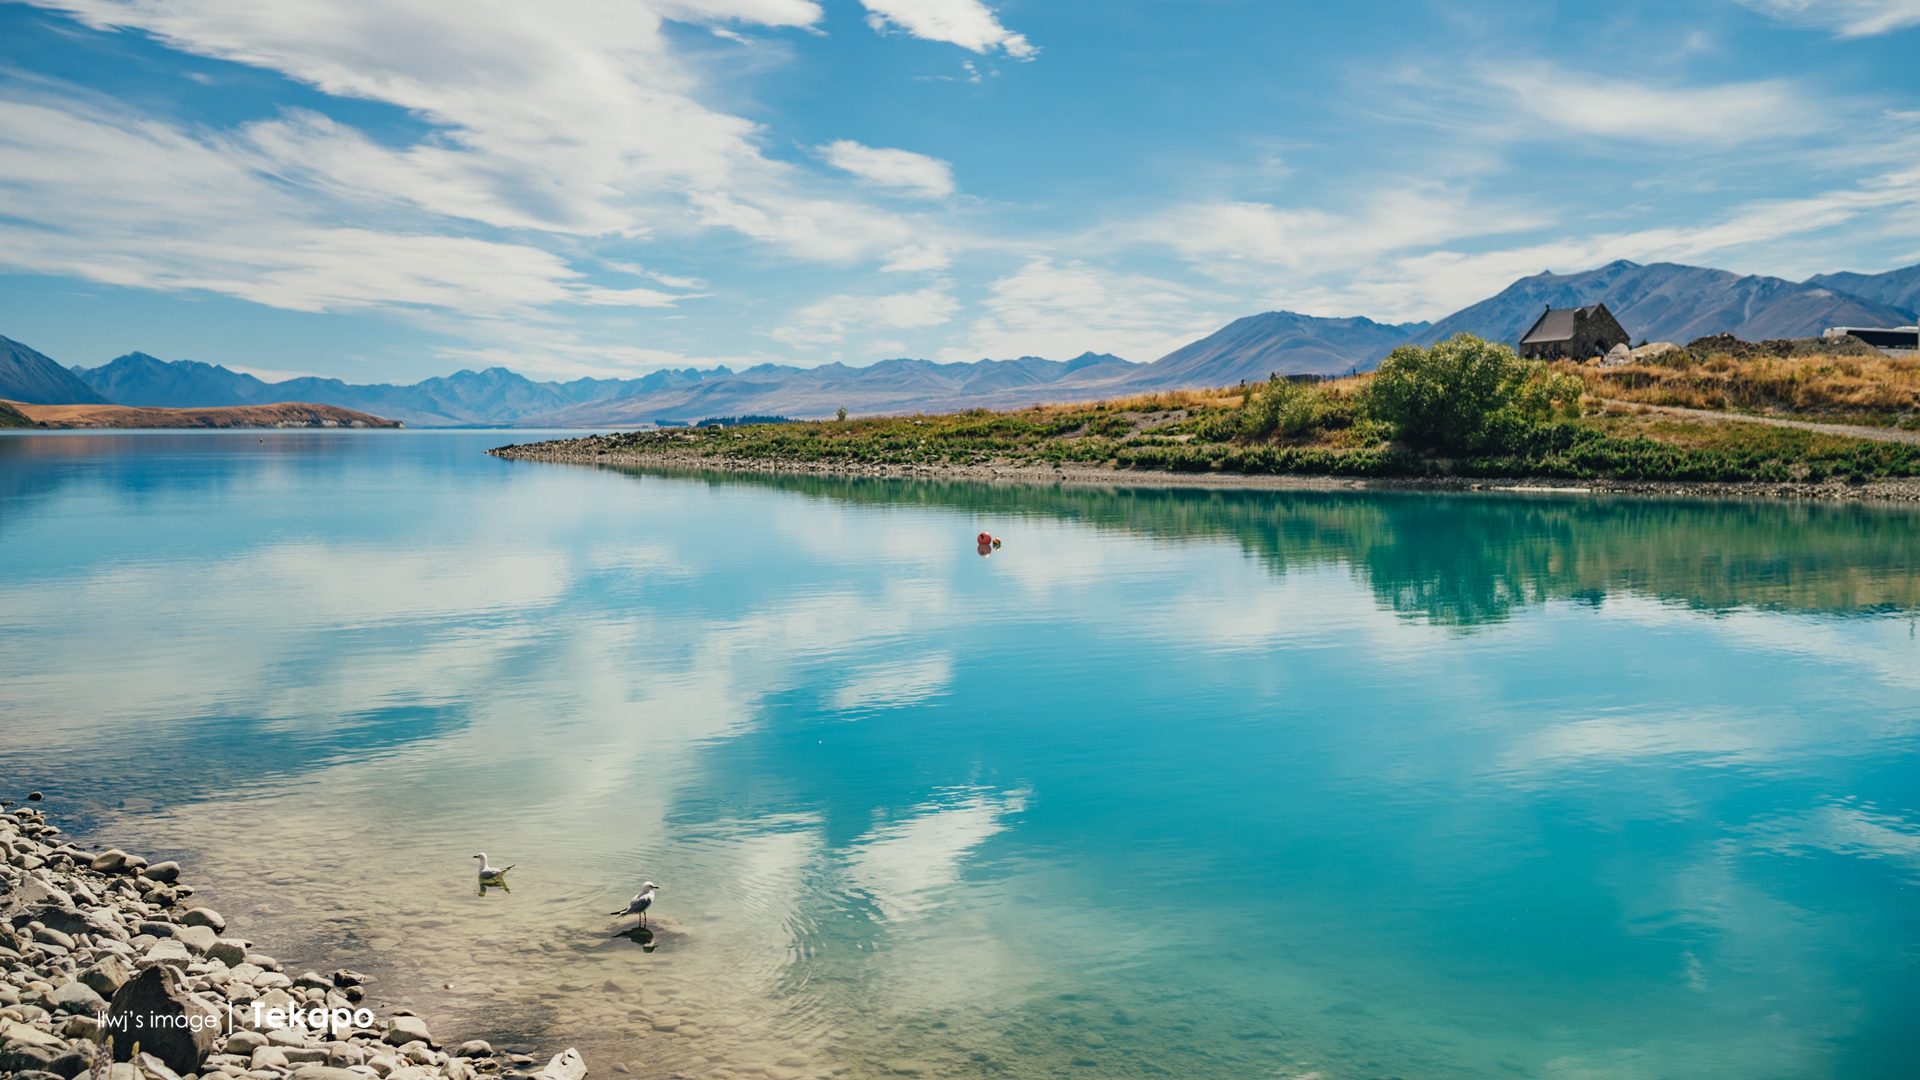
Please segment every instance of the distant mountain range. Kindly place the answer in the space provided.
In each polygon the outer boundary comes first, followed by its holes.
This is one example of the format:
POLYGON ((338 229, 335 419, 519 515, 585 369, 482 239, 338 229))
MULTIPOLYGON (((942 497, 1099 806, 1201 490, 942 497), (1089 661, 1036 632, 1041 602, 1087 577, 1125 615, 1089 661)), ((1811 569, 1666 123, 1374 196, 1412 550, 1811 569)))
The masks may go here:
POLYGON ((1587 272, 1522 278, 1497 295, 1432 323, 1383 324, 1364 318, 1323 318, 1278 311, 1245 317, 1148 365, 1092 352, 1064 362, 1033 357, 946 364, 899 358, 857 368, 836 364, 807 369, 768 363, 736 372, 725 368, 658 371, 642 378, 535 382, 504 368, 462 372, 409 385, 361 385, 310 377, 272 383, 218 366, 130 353, 100 367, 64 369, 28 347, 0 337, 0 398, 40 404, 99 403, 175 408, 305 403, 332 405, 401 421, 410 426, 610 427, 750 414, 824 417, 843 407, 856 414, 940 411, 970 407, 1015 408, 1046 401, 1088 400, 1175 388, 1220 386, 1263 379, 1272 373, 1332 375, 1371 368, 1398 344, 1428 344, 1467 330, 1494 341, 1515 342, 1546 306, 1569 307, 1604 301, 1635 340, 1686 342, 1709 334, 1730 333, 1748 340, 1815 336, 1831 325, 1911 325, 1920 306, 1920 265, 1876 275, 1842 273, 1816 276, 1803 283, 1690 266, 1619 261, 1587 272))
POLYGON ((105 404, 109 402, 84 381, 46 356, 18 342, 0 336, 0 398, 27 404, 105 404))
POLYGON ((1445 339, 1464 330, 1494 341, 1516 342, 1546 307, 1565 308, 1604 302, 1637 344, 1643 340, 1681 343, 1724 332, 1748 341, 1816 336, 1831 326, 1889 326, 1913 323, 1912 279, 1920 277, 1920 266, 1879 275, 1831 275, 1851 278, 1870 291, 1897 294, 1900 287, 1889 280, 1908 276, 1908 306, 1895 305, 1856 291, 1841 291, 1817 278, 1801 284, 1766 276, 1738 276, 1727 271, 1670 264, 1640 265, 1624 260, 1587 272, 1567 275, 1545 273, 1520 279, 1499 294, 1438 321, 1416 336, 1422 345, 1445 339))

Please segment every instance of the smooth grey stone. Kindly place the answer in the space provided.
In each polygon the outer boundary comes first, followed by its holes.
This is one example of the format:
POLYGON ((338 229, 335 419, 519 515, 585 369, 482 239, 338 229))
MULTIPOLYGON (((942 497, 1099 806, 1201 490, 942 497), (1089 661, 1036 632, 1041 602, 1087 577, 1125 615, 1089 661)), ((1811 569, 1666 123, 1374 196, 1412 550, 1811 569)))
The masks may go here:
POLYGON ((180 928, 170 921, 162 920, 144 920, 137 924, 137 933, 161 939, 177 937, 180 928))
POLYGON ((171 884, 179 879, 181 868, 177 862, 169 860, 147 866, 141 872, 142 877, 165 884, 171 884))
POLYGON ((174 937, 185 944, 191 950, 197 954, 206 954, 216 942, 217 938, 215 931, 208 926, 181 926, 175 929, 174 937))
POLYGON ((75 949, 75 942, 72 936, 59 930, 44 926, 33 931, 34 937, 37 942, 44 944, 53 944, 69 951, 75 949))
POLYGON ((492 1057, 494 1048, 485 1040, 476 1039, 461 1043, 457 1050, 457 1055, 464 1057, 492 1057))
POLYGON ((349 969, 340 969, 332 972, 331 979, 334 985, 343 988, 357 986, 373 981, 371 977, 349 969))
POLYGON ((214 944, 206 950, 206 955, 212 959, 218 959, 232 968, 237 967, 245 962, 246 952, 245 942, 229 938, 217 938, 214 944))
POLYGON ((245 1056, 250 1059, 253 1050, 268 1044, 266 1036, 258 1032, 244 1029, 236 1031, 226 1039, 226 1053, 245 1056))
POLYGON ((46 995, 48 1006, 71 1013, 87 1015, 96 1015, 106 1009, 107 1002, 95 989, 86 983, 77 980, 58 987, 46 995))
POLYGON ((96 855, 90 862, 90 868, 98 872, 109 873, 119 873, 125 868, 129 855, 120 849, 114 848, 96 855))
POLYGON ((383 1039, 386 1044, 398 1046, 417 1040, 433 1045, 433 1041, 425 1021, 417 1016, 403 1015, 396 1015, 391 1018, 389 1028, 383 1039))
POLYGON ((70 909, 74 906, 70 894, 30 874, 16 888, 12 895, 12 902, 24 906, 51 904, 60 908, 70 909))
MULTIPOLYGON (((87 913, 76 908, 50 904, 42 904, 27 913, 27 919, 49 929, 68 935, 89 933, 99 929, 88 917, 87 913)), ((21 916, 15 916, 16 928, 22 925, 21 916)))
POLYGON ((71 1078, 92 1068, 98 1055, 98 1049, 92 1042, 81 1042, 54 1059, 49 1066, 49 1070, 63 1077, 71 1078))
POLYGON ((332 979, 309 970, 292 979, 292 985, 298 987, 328 989, 334 988, 335 984, 332 979))
POLYGON ((110 997, 135 976, 133 969, 116 954, 109 954, 96 962, 78 976, 78 980, 90 987, 98 994, 110 997))
POLYGON ((188 911, 182 916, 181 921, 186 926, 203 926, 211 928, 216 934, 223 933, 226 927, 225 919, 217 912, 207 907, 197 907, 188 911))
POLYGON ((192 961, 192 955, 184 943, 169 939, 158 942, 144 953, 137 965, 143 968, 150 968, 156 965, 166 965, 184 969, 186 965, 192 961))
POLYGON ((5 1049, 0 1051, 0 1073, 17 1073, 30 1070, 46 1072, 50 1070, 50 1065, 56 1055, 47 1049, 29 1044, 9 1043, 5 1049))

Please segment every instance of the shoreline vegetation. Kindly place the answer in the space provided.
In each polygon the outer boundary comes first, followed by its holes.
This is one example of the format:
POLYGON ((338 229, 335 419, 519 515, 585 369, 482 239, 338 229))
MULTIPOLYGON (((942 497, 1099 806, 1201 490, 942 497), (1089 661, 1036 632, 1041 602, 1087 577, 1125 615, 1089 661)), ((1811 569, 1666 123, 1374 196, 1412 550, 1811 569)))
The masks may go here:
POLYGON ((37 808, 21 807, 0 815, 0 1073, 15 1080, 497 1080, 583 1080, 588 1068, 572 1047, 539 1068, 531 1055, 503 1053, 477 1038, 443 1049, 422 1018, 403 1007, 376 1013, 366 987, 372 978, 350 970, 292 973, 244 939, 227 935, 226 919, 210 908, 190 906, 195 889, 182 881, 178 863, 149 861, 118 849, 95 852, 76 848, 37 808))
POLYGON ((986 411, 634 432, 500 447, 489 452, 501 458, 743 472, 808 472, 1037 482, 1456 489, 1523 488, 1920 500, 1920 433, 1920 360, 1893 358, 1849 338, 1747 343, 1722 335, 1610 367, 1522 360, 1509 348, 1463 334, 1426 350, 1408 345, 1394 350, 1375 373, 1326 381, 1285 379, 1212 391, 1178 391, 1001 413, 986 411), (1782 417, 1876 429, 1867 437, 1760 422, 1782 417), (1753 423, 1725 410, 1707 419, 1678 411, 1753 409, 1753 423))

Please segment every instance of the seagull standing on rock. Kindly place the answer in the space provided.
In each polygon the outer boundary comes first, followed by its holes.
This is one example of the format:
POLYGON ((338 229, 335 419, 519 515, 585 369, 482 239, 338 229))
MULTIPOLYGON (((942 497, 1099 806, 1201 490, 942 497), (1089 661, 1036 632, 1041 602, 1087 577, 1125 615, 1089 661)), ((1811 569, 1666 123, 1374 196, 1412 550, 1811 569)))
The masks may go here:
POLYGON ((634 896, 625 909, 611 913, 615 916, 621 916, 638 914, 641 919, 641 925, 645 926, 646 920, 645 913, 654 901, 657 885, 651 881, 643 882, 642 891, 634 896))
POLYGON ((504 874, 518 864, 512 864, 503 868, 496 868, 491 865, 485 853, 481 852, 473 856, 481 862, 478 872, 479 881, 484 885, 504 885, 504 874))

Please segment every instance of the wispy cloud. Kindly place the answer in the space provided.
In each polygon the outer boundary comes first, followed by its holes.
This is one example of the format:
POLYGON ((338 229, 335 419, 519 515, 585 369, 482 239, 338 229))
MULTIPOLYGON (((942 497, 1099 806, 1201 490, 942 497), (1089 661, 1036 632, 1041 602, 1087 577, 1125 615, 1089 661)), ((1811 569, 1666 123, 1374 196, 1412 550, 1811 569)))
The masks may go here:
POLYGON ((978 0, 860 0, 869 11, 868 22, 877 31, 896 28, 918 38, 951 43, 978 53, 984 53, 997 47, 1016 60, 1032 60, 1040 51, 1021 34, 1009 31, 1002 25, 992 10, 978 0))
POLYGON ((791 322, 771 332, 776 339, 801 348, 836 344, 871 330, 895 330, 930 327, 949 322, 961 307, 943 285, 936 285, 912 292, 870 296, 858 295, 836 295, 800 308, 791 322))
POLYGON ((1029 354, 1064 360, 1085 351, 1110 352, 1132 360, 1152 360, 1219 326, 1221 318, 1215 305, 1221 298, 1187 286, 1140 275, 1122 273, 1077 261, 1058 263, 1050 257, 1032 257, 1019 270, 993 281, 983 305, 987 313, 970 326, 959 344, 943 349, 942 360, 962 361, 1029 354))
MULTIPOLYGON (((632 240, 728 228, 799 258, 848 260, 899 248, 911 231, 893 216, 759 151, 755 124, 699 104, 697 78, 679 62, 662 33, 662 19, 739 21, 775 27, 811 25, 822 12, 806 0, 587 0, 540 10, 499 3, 451 9, 425 1, 321 0, 291 8, 228 5, 211 0, 43 0, 99 29, 140 29, 183 51, 267 68, 335 95, 397 104, 437 125, 435 138, 396 148, 310 110, 211 134, 115 114, 44 86, 9 109, 35 113, 31 122, 8 123, 10 184, 28 184, 39 204, 17 215, 41 225, 30 254, 94 279, 157 288, 203 288, 303 311, 382 302, 496 309, 505 294, 519 307, 616 299, 601 291, 561 287, 578 276, 566 258, 535 247, 545 237, 614 237, 632 240), (98 167, 108 160, 143 162, 141 192, 84 192, 120 170, 98 167), (252 245, 266 265, 230 272, 256 258, 231 249, 252 245), (162 254, 151 241, 155 232, 181 234, 162 254), (509 245, 473 227, 520 232, 509 245), (102 213, 122 218, 123 229, 100 228, 102 213)), ((937 189, 944 164, 898 150, 863 163, 881 181, 937 189)), ((659 303, 660 297, 630 292, 618 303, 659 303)))
POLYGON ((838 140, 822 148, 827 161, 832 165, 874 185, 928 198, 943 198, 955 192, 950 163, 906 150, 871 148, 851 140, 838 140))
POLYGON ((1800 135, 1821 129, 1822 115, 1809 103, 1814 96, 1789 80, 1777 79, 1701 86, 1669 85, 1576 73, 1544 62, 1487 69, 1481 76, 1489 86, 1507 94, 1509 107, 1538 121, 1521 129, 1526 139, 1558 143, 1577 137, 1602 137, 1643 142, 1730 145, 1761 139, 1800 135))
POLYGON ((1738 0, 1743 4, 1761 13, 1789 24, 1827 29, 1844 38, 1874 36, 1920 24, 1920 0, 1738 0))

